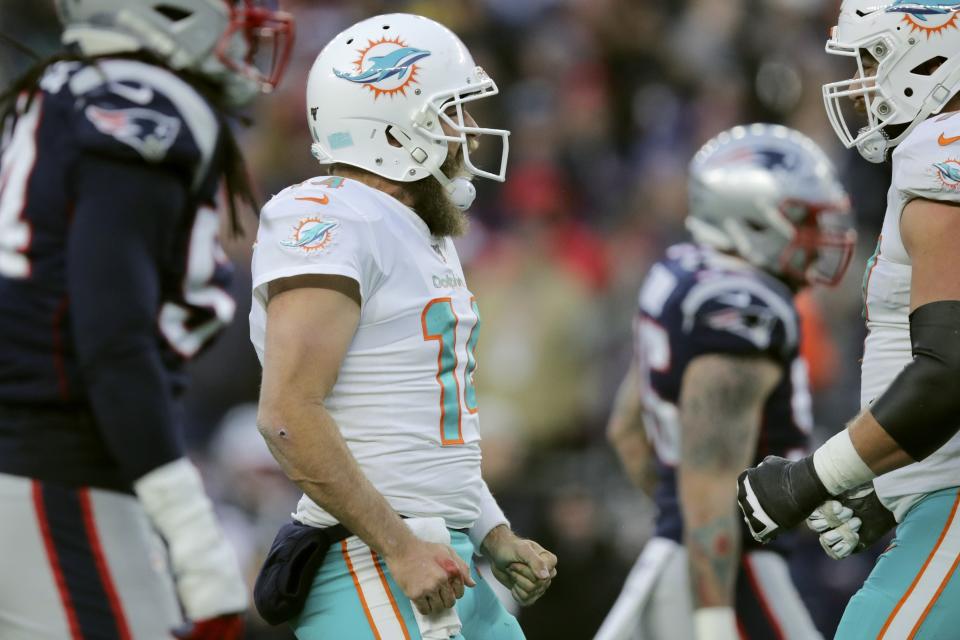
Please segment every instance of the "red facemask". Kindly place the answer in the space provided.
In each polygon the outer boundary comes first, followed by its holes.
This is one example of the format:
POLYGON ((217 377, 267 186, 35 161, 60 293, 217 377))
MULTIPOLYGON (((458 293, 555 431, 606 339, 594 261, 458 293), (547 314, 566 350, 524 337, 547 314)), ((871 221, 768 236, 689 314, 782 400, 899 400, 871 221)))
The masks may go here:
POLYGON ((784 216, 796 227, 796 233, 790 244, 784 249, 780 259, 781 272, 793 281, 808 284, 836 285, 842 278, 851 260, 856 240, 856 233, 853 227, 848 203, 814 203, 797 200, 787 200, 779 207, 784 216))
POLYGON ((218 42, 216 49, 217 56, 228 69, 260 82, 265 92, 271 91, 278 85, 288 63, 294 39, 294 22, 292 16, 285 12, 272 10, 259 5, 259 0, 239 0, 235 3, 230 3, 230 24, 218 42), (241 33, 247 44, 246 54, 242 61, 227 54, 232 39, 237 32, 241 33))

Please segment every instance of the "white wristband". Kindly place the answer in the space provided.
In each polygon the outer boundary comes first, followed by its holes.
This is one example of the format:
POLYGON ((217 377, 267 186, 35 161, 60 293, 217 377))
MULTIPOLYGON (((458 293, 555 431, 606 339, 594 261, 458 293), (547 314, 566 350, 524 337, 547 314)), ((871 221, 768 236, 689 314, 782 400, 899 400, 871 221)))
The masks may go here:
POLYGON ((737 625, 735 610, 731 607, 708 607, 697 609, 694 613, 695 640, 739 640, 740 636, 737 625))
POLYGON ((483 481, 480 498, 480 514, 477 520, 469 530, 469 537, 475 549, 479 553, 482 542, 490 531, 499 525, 503 524, 509 527, 509 522, 493 496, 485 482, 483 481))
POLYGON ((829 493, 834 496, 872 480, 876 475, 865 463, 855 449, 847 429, 845 429, 831 438, 814 452, 813 459, 815 471, 829 493))
POLYGON ((247 591, 235 553, 225 538, 216 519, 211 502, 205 492, 199 472, 187 458, 180 458, 148 473, 134 483, 134 490, 148 516, 167 543, 172 568, 179 598, 189 619, 196 621, 245 610, 247 606, 247 591))

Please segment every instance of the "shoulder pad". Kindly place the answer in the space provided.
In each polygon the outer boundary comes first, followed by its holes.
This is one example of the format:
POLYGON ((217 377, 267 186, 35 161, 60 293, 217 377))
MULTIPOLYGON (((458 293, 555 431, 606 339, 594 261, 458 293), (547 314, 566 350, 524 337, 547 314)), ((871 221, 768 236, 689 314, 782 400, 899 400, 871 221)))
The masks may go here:
POLYGON ((795 308, 788 293, 775 290, 770 283, 756 276, 717 273, 697 283, 688 290, 680 302, 682 331, 696 342, 701 350, 747 354, 752 353, 767 353, 780 357, 789 357, 799 346, 799 323, 795 308))
POLYGON ((378 240, 369 223, 370 217, 360 211, 361 207, 349 204, 339 191, 345 183, 338 178, 316 178, 285 189, 266 204, 261 213, 253 262, 254 290, 273 279, 306 273, 335 274, 350 277, 358 281, 364 301, 380 280, 381 264, 378 240))
MULTIPOLYGON (((136 60, 111 59, 72 69, 67 84, 73 103, 73 125, 81 149, 124 159, 139 160, 155 164, 166 164, 188 170, 196 185, 202 181, 213 161, 219 135, 219 123, 213 109, 195 89, 168 70, 136 60)), ((54 66, 50 74, 61 73, 54 66)), ((57 75, 51 75, 50 86, 57 75)))
POLYGON ((911 197, 919 197, 934 200, 960 202, 960 118, 955 117, 955 112, 922 122, 895 150, 893 156, 893 184, 897 190, 911 197))

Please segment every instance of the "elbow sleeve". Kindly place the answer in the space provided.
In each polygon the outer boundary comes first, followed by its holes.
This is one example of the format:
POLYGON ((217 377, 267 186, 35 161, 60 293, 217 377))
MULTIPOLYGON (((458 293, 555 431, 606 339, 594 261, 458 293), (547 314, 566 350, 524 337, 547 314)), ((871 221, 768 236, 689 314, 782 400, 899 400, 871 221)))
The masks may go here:
POLYGON ((915 460, 922 460, 945 444, 960 428, 960 301, 938 301, 918 307, 910 316, 910 327, 913 361, 905 367, 882 395, 875 401, 870 410, 878 422, 899 445, 907 453, 915 460))

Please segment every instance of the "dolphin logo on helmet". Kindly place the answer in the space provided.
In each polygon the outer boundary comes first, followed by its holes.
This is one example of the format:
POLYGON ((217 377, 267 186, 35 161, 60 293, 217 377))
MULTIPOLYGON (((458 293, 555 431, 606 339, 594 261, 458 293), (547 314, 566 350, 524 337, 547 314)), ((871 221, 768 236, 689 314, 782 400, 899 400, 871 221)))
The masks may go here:
POLYGON ((956 11, 960 8, 960 4, 954 0, 930 0, 923 2, 917 2, 914 0, 896 0, 891 6, 887 8, 887 12, 908 13, 923 21, 927 20, 926 16, 933 15, 943 15, 956 11))
POLYGON ((385 55, 370 57, 371 67, 365 71, 355 74, 333 70, 335 75, 342 79, 357 83, 367 83, 374 84, 395 76, 399 79, 403 79, 410 69, 412 65, 421 59, 430 55, 430 51, 409 47, 401 47, 400 49, 385 55))

